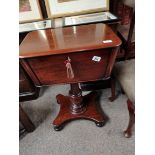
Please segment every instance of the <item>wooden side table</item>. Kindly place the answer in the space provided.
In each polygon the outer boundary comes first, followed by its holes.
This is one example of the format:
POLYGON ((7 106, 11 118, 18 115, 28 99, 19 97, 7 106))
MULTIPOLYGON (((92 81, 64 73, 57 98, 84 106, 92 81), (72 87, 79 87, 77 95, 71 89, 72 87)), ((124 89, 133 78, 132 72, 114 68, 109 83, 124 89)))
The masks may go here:
POLYGON ((70 120, 79 119, 88 119, 94 121, 98 127, 105 125, 105 115, 98 110, 96 100, 97 93, 93 92, 85 96, 82 96, 82 93, 78 83, 82 82, 99 80, 100 79, 108 79, 110 76, 121 41, 111 29, 111 28, 104 24, 91 24, 89 25, 85 25, 69 27, 53 29, 35 31, 29 33, 23 41, 20 46, 20 61, 22 65, 29 75, 34 82, 36 86, 59 84, 66 83, 70 84, 71 89, 70 89, 68 97, 60 94, 56 96, 57 100, 60 105, 60 110, 58 115, 53 123, 55 130, 61 130, 64 124, 70 120))

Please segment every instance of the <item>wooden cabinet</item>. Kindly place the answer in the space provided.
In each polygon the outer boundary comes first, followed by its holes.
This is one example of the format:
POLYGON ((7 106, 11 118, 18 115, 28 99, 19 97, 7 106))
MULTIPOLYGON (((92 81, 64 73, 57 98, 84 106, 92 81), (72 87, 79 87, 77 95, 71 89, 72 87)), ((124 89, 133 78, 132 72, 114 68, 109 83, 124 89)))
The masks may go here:
POLYGON ((97 126, 101 127, 105 124, 106 118, 104 114, 97 110, 96 101, 97 93, 91 93, 85 96, 83 96, 78 84, 79 82, 94 81, 101 79, 105 79, 109 78, 114 64, 121 41, 117 36, 111 29, 110 27, 104 24, 91 24, 89 25, 85 25, 69 27, 35 31, 28 34, 20 46, 20 61, 22 65, 29 75, 35 84, 40 86, 44 85, 48 85, 64 83, 69 83, 71 87, 69 92, 69 96, 65 96, 60 94, 56 97, 58 102, 60 105, 60 111, 53 123, 55 130, 60 130, 63 124, 71 120, 82 118, 91 120, 95 122, 97 126))
POLYGON ((112 57, 118 55, 113 55, 113 45, 119 46, 120 40, 107 25, 99 23, 101 24, 94 24, 69 27, 53 29, 44 30, 36 31, 29 33, 24 40, 20 47, 20 55, 21 61, 24 61, 29 67, 31 71, 30 76, 35 79, 37 79, 39 85, 48 85, 60 83, 71 83, 98 80, 104 78, 108 78, 110 74, 112 65, 108 67, 109 60, 110 62, 112 57), (74 74, 74 79, 67 79, 67 71, 66 66, 64 62, 69 58, 71 59, 71 63, 74 74), (98 62, 93 60, 93 57, 99 57, 100 59, 98 62))
POLYGON ((107 50, 92 50, 94 51, 80 52, 66 54, 56 55, 28 59, 27 61, 33 70, 33 71, 38 78, 42 86, 43 85, 49 85, 59 83, 71 83, 87 81, 91 81, 95 79, 99 79, 105 76, 106 72, 106 68, 110 56, 110 52, 107 50), (66 67, 65 62, 68 58, 68 56, 71 60, 71 63, 74 74, 74 78, 72 79, 68 79, 67 76, 67 71, 66 67), (96 62, 92 60, 94 56, 97 56, 101 58, 100 62, 96 62))

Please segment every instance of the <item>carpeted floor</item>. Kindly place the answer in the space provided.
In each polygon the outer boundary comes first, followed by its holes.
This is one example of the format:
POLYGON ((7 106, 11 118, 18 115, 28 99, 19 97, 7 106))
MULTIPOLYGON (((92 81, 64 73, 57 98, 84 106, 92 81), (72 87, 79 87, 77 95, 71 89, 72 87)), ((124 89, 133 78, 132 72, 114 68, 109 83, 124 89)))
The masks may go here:
MULTIPOLYGON (((36 127, 36 129, 34 132, 26 134, 24 137, 20 138, 20 144, 19 142, 20 151, 19 149, 20 155, 134 155, 135 149, 135 141, 134 132, 132 137, 128 139, 123 137, 122 131, 127 127, 128 121, 128 114, 126 102, 127 99, 125 95, 120 94, 118 98, 113 102, 107 101, 110 94, 110 89, 106 89, 101 91, 100 103, 102 108, 104 112, 109 118, 109 119, 105 126, 100 128, 96 126, 94 122, 86 120, 79 120, 73 121, 66 125, 63 130, 58 132, 54 131, 52 126, 52 122, 56 116, 59 110, 59 106, 56 102, 55 96, 59 93, 66 95, 68 94, 69 86, 67 85, 60 85, 58 86, 45 87, 41 96, 41 97, 36 100, 27 102, 20 103, 25 111, 26 111, 36 127)), ((83 93, 86 94, 86 92, 83 93)))

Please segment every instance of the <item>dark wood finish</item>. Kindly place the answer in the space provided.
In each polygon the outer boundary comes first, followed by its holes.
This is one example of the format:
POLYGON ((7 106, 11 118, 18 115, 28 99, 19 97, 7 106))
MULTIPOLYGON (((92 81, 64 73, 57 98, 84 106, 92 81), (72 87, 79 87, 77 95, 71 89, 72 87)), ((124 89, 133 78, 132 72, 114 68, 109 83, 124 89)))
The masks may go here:
MULTIPOLYGON (((118 9, 120 1, 121 0, 110 0, 110 4, 109 11, 112 12, 112 13, 118 15, 116 14, 120 15, 118 13, 118 9)), ((119 10, 120 10, 120 9, 119 8, 119 10)))
POLYGON ((129 123, 127 129, 124 131, 124 135, 126 138, 130 138, 132 136, 132 132, 133 126, 135 122, 135 107, 133 103, 132 103, 128 98, 127 103, 129 114, 129 123))
POLYGON ((110 77, 112 69, 113 69, 113 65, 114 65, 116 59, 115 59, 117 55, 119 48, 120 47, 115 47, 117 48, 113 48, 111 53, 110 56, 109 60, 106 71, 105 78, 110 77))
MULTIPOLYGON (((82 90, 87 91, 93 90, 97 90, 101 89, 110 88, 111 86, 111 80, 109 79, 105 79, 101 80, 93 81, 86 82, 82 82, 80 83, 82 90)), ((118 49, 117 56, 117 61, 122 58, 124 61, 124 54, 123 50, 118 49)), ((110 96, 109 100, 111 98, 112 99, 110 96)))
POLYGON ((121 39, 122 40, 121 51, 124 51, 125 54, 124 55, 125 59, 132 58, 136 57, 135 56, 135 41, 134 34, 135 36, 134 32, 135 24, 135 13, 133 9, 134 8, 128 7, 131 9, 128 9, 127 14, 128 12, 128 17, 125 17, 123 16, 121 25, 119 26, 118 31, 118 35, 121 39))
MULTIPOLYGON (((97 82, 93 82, 81 83, 81 86, 82 90, 94 90, 106 88, 110 87, 109 84, 108 79, 106 83, 105 80, 100 80, 97 82)), ((111 20, 107 21, 106 22, 112 29, 116 34, 117 32, 117 27, 120 22, 120 19, 116 19, 118 20, 110 21, 111 20)), ((124 57, 124 52, 119 50, 117 58, 118 56, 120 57, 124 57)), ((23 34, 20 34, 20 42, 24 39, 23 36, 23 34)), ((104 24, 105 22, 105 21, 103 22, 104 24)), ((102 23, 101 21, 100 23, 102 23)), ((49 45, 51 45, 50 43, 49 45)))
MULTIPOLYGON (((130 58, 134 58, 135 56, 135 42, 136 41, 132 40, 132 36, 134 32, 134 28, 135 18, 134 8, 125 4, 123 0, 111 0, 110 3, 110 11, 118 16, 121 20, 121 25, 118 26, 118 34, 121 39, 123 42, 121 50, 118 52, 117 59, 119 60, 124 58, 126 59, 130 58), (120 26, 122 28, 119 30, 120 26)), ((129 1, 128 3, 130 4, 129 1)), ((132 2, 131 3, 133 6, 132 2)))
POLYGON ((124 6, 122 2, 124 0, 118 0, 120 1, 116 0, 114 1, 118 1, 114 3, 116 3, 114 7, 114 11, 117 16, 122 19, 123 12, 124 6))
MULTIPOLYGON (((69 92, 69 97, 71 98, 69 98, 71 103, 70 107, 70 111, 72 114, 76 114, 83 113, 86 109, 83 102, 82 92, 81 89, 80 89, 78 84, 77 83, 75 84, 71 84, 70 86, 71 88, 69 92)), ((60 97, 57 97, 58 101, 59 100, 58 98, 60 97)))
POLYGON ((32 91, 34 91, 34 87, 32 87, 32 83, 31 82, 26 75, 26 74, 22 68, 21 64, 19 67, 19 93, 21 97, 22 93, 34 92, 32 91))
POLYGON ((133 8, 125 4, 124 4, 123 0, 111 0, 110 5, 110 12, 111 12, 116 15, 121 19, 121 23, 122 25, 126 24, 125 25, 130 23, 130 19, 132 15, 133 9, 133 8))
MULTIPOLYGON (((36 32, 27 39, 28 41, 29 39, 29 43, 27 43, 27 45, 32 44, 30 43, 34 41, 30 39, 29 38, 35 35, 35 39, 36 38, 38 34, 38 37, 40 37, 39 42, 36 44, 41 45, 37 48, 41 49, 41 47, 44 48, 44 46, 47 46, 47 51, 53 50, 53 48, 57 48, 55 49, 59 50, 59 45, 62 45, 61 49, 64 46, 71 46, 76 44, 74 43, 78 43, 78 45, 85 46, 89 44, 93 45, 94 44, 99 46, 103 46, 103 45, 102 41, 107 39, 107 38, 111 39, 116 37, 117 36, 112 33, 115 36, 110 36, 111 34, 111 30, 106 30, 110 28, 104 27, 103 28, 103 24, 97 24, 99 26, 94 26, 95 24, 92 24, 89 26, 89 30, 88 31, 91 33, 86 33, 87 29, 88 26, 82 26, 82 28, 80 28, 76 26, 76 31, 78 34, 78 36, 75 35, 75 36, 73 35, 74 30, 73 29, 72 27, 65 28, 61 28, 54 30, 42 31, 37 32, 37 34, 36 36, 36 32), (64 44, 64 39, 60 36, 55 36, 58 34, 62 34, 60 33, 64 34, 65 36, 65 42, 64 44), (72 38, 75 37, 76 36, 76 38, 78 37, 79 39, 78 41, 72 38), (43 46, 43 42, 44 44, 47 39, 47 44, 43 46), (45 34, 45 38, 42 37, 42 34, 45 34), (53 46, 53 41, 56 44, 54 45, 53 46), (57 43, 60 41, 62 43, 57 43), (97 31, 94 30, 98 29, 97 30, 97 31), (85 39, 85 40, 83 39, 84 37, 85 39), (67 44, 67 45, 65 44, 66 42, 67 44), (63 33, 62 32, 63 30, 63 33)), ((86 67, 91 64, 87 60, 89 58, 81 56, 83 57, 75 61, 77 62, 81 61, 82 62, 80 59, 84 59, 84 62, 86 62, 90 64, 83 65, 81 64, 78 65, 82 65, 85 69, 86 67)), ((51 66, 48 64, 49 65, 49 69, 54 68, 55 65, 51 66)), ((64 57, 63 61, 62 61, 62 57, 61 59, 61 63, 62 62, 64 61, 67 57, 68 56, 64 57)), ((36 64, 40 64, 40 62, 36 62, 40 59, 35 60, 36 64)), ((81 50, 88 50, 86 49, 91 47, 89 47, 86 48, 81 50)), ((53 60, 51 58, 51 64, 53 63, 53 60)), ((63 63, 62 64, 62 67, 65 67, 63 63)), ((96 63, 96 67, 97 66, 100 64, 96 63)), ((78 56, 78 57, 82 54, 77 54, 78 56)), ((41 58, 40 60, 41 62, 43 58, 41 58)), ((35 85, 38 85, 39 82, 35 82, 38 83, 35 85)), ((103 55, 101 52, 100 55, 103 55)), ((49 60, 50 58, 46 58, 49 60)), ((94 62, 94 66, 95 68, 95 64, 94 62)), ((33 81, 37 81, 39 80, 35 80, 33 81)), ((114 40, 113 44, 115 42, 114 40)), ((31 53, 31 52, 32 51, 28 52, 31 53)), ((76 58, 76 56, 73 57, 76 58)), ((62 70, 65 71, 65 69, 62 70)), ((20 49, 22 50, 21 47, 20 49)), ((96 80, 98 79, 97 77, 96 80)), ((57 55, 56 57, 58 57, 57 55)), ((57 63, 59 63, 58 61, 57 63)), ((36 67, 38 67, 37 65, 36 67)), ((82 87, 84 87, 83 85, 82 87)), ((27 50, 27 47, 26 48, 27 50)), ((76 49, 75 50, 76 52, 76 49)), ((91 55, 91 52, 90 53, 91 55)), ((56 62, 56 59, 55 60, 56 62)), ((85 88, 86 90, 86 87, 85 88)))
POLYGON ((56 96, 58 104, 60 104, 60 108, 61 107, 58 115, 54 121, 53 123, 55 131, 61 130, 66 122, 77 119, 87 119, 95 122, 98 127, 102 127, 105 124, 106 118, 101 111, 98 110, 96 105, 97 105, 96 99, 97 95, 97 93, 95 92, 93 92, 85 96, 82 96, 82 92, 79 88, 78 84, 71 84, 71 89, 69 92, 69 96, 64 96, 60 94, 56 96))
POLYGON ((129 58, 127 57, 132 57, 133 54, 134 56, 135 48, 135 40, 132 40, 132 38, 134 34, 132 33, 134 33, 135 21, 135 12, 133 12, 131 20, 129 32, 128 37, 126 44, 125 50, 126 48, 125 59, 129 58))
MULTIPOLYGON (((33 41, 32 38, 36 38, 38 36, 39 38, 36 43, 39 45, 39 50, 45 47, 45 50, 52 52, 44 53, 46 55, 51 54, 55 54, 56 50, 59 55, 55 55, 43 57, 37 57, 26 60, 21 60, 21 62, 33 80, 36 85, 47 85, 57 83, 70 83, 75 82, 90 81, 96 79, 101 79, 104 75, 105 67, 108 62, 109 54, 110 54, 109 50, 101 49, 103 50, 92 50, 92 45, 96 46, 97 48, 104 48, 107 46, 101 41, 108 39, 113 40, 113 44, 117 45, 119 40, 109 27, 105 26, 102 24, 96 24, 98 25, 92 24, 87 26, 76 26, 77 34, 72 33, 74 32, 72 27, 55 29, 56 30, 50 30, 35 32, 36 33, 32 32, 32 34, 27 36, 28 37, 24 40, 24 48, 21 44, 20 51, 23 51, 28 48, 30 50, 32 49, 32 45, 30 49, 27 45, 32 44, 33 41), (69 56, 72 60, 72 64, 75 74, 75 79, 68 79, 66 75, 66 70, 64 62, 69 56), (88 52, 83 53, 79 52, 74 53, 60 54, 63 53, 62 49, 67 47, 72 50, 72 45, 79 48, 74 50, 85 50, 88 52), (102 58, 100 63, 94 62, 91 60, 94 55, 100 56, 102 58), (61 36, 55 36, 61 33, 63 34, 67 44, 64 44, 61 36), (42 36, 42 32, 47 37, 43 38, 42 36), (59 71, 55 66, 59 65, 59 71), (47 39, 47 44, 43 44, 47 39), (95 71, 92 75, 91 72, 93 70, 95 71), (85 31, 91 32, 87 34, 85 31), (76 69, 80 67, 80 71, 76 69), (27 43, 25 48, 25 41, 27 43), (32 72, 31 66, 34 70, 32 72), (117 38, 116 41, 113 39, 117 38), (82 49, 81 47, 86 47, 82 49), (55 51, 53 52, 53 47, 55 51), (58 76, 61 74, 63 76, 58 76), (79 38, 78 40, 75 38, 79 38), (89 74, 86 72, 90 72, 89 74), (90 49, 91 51, 87 50, 90 49), (44 72, 44 74, 41 73, 44 72), (33 76, 36 75, 38 76, 33 76)), ((26 59, 29 53, 34 54, 27 50, 26 59)), ((37 54, 40 55, 37 51, 34 55, 30 55, 33 57, 37 54)))
POLYGON ((96 122, 97 126, 102 126, 105 122, 105 116, 97 110, 97 105, 95 100, 96 96, 96 93, 92 93, 83 97, 80 89, 78 85, 79 82, 94 81, 100 79, 109 79, 117 54, 121 41, 111 29, 111 28, 106 25, 102 24, 89 24, 91 25, 86 25, 70 27, 45 30, 37 31, 29 33, 26 37, 22 43, 20 47, 20 61, 22 65, 36 85, 47 85, 65 83, 71 83, 71 89, 69 92, 69 96, 57 95, 57 100, 60 105, 60 111, 57 117, 53 122, 55 130, 60 130, 64 124, 70 120, 82 118, 92 120, 96 122), (69 62, 70 70, 72 70, 74 76, 67 76, 66 61, 69 62), (94 56, 98 56, 102 59, 98 62, 91 60, 94 56), (111 40, 111 42, 107 43, 102 42, 106 40, 111 40))
MULTIPOLYGON (((135 107, 133 103, 128 99, 127 101, 127 105, 129 113, 129 121, 127 129, 124 131, 124 135, 126 138, 130 138, 132 136, 132 132, 133 126, 135 122, 135 107)), ((109 100, 112 102, 117 98, 115 89, 116 89, 115 81, 116 83, 115 79, 116 80, 114 76, 113 75, 111 79, 110 77, 111 85, 111 97, 109 97, 109 100)), ((124 94, 125 93, 123 89, 121 87, 121 92, 124 94)))
MULTIPOLYGON (((109 79, 105 80, 105 79, 103 80, 92 81, 86 82, 81 82, 80 84, 82 91, 87 91, 98 90, 103 89, 110 88, 110 81, 109 79)), ((109 22, 107 22, 107 25, 110 26, 110 27, 113 31, 114 32, 117 34, 117 29, 118 25, 122 22, 121 21, 119 18, 117 21, 109 22)), ((124 58, 125 52, 122 50, 118 50, 117 57, 117 59, 124 58)))
POLYGON ((22 67, 23 67, 26 72, 27 76, 31 78, 30 79, 34 82, 33 83, 37 89, 38 88, 41 86, 41 85, 37 77, 34 73, 32 69, 29 64, 28 64, 26 59, 20 59, 20 63, 22 67))
POLYGON ((28 116, 22 108, 20 104, 19 105, 19 119, 22 124, 23 125, 27 132, 33 132, 35 130, 35 126, 34 125, 28 116))
POLYGON ((19 46, 21 43, 28 33, 29 32, 25 32, 23 33, 19 33, 19 46))
MULTIPOLYGON (((37 99, 39 96, 39 94, 40 88, 35 86, 31 79, 30 78, 23 69, 21 65, 19 65, 19 100, 20 102, 25 101, 37 99)), ((35 128, 34 124, 32 122, 26 113, 25 113, 20 104, 19 105, 19 119, 22 124, 27 132, 32 132, 35 128)), ((21 134, 21 129, 20 132, 21 134)))
POLYGON ((46 7, 45 5, 45 1, 43 0, 39 0, 41 11, 44 19, 48 18, 46 7))
MULTIPOLYGON (((100 79, 103 77, 105 78, 109 78, 111 70, 111 68, 114 62, 112 61, 114 57, 116 57, 117 56, 112 54, 114 53, 108 51, 110 50, 94 50, 94 51, 71 53, 69 54, 55 55, 43 57, 33 58, 27 60, 28 64, 32 67, 34 74, 37 75, 38 80, 41 85, 47 85, 65 83, 71 83, 88 81, 92 81, 100 79), (72 62, 71 62, 74 73, 74 78, 72 79, 67 78, 66 67, 64 62, 68 57, 70 58, 72 62), (100 62, 96 62, 92 61, 93 56, 96 56, 94 55, 101 57, 101 61, 100 62), (93 73, 92 75, 92 71, 93 69, 93 73)), ((117 54, 117 52, 113 52, 115 53, 117 54)))
POLYGON ((125 51, 121 49, 119 49, 117 56, 117 60, 116 61, 124 60, 125 55, 125 51))
POLYGON ((111 93, 111 97, 109 97, 109 99, 112 103, 116 98, 116 94, 115 89, 116 85, 115 87, 116 83, 114 78, 113 75, 110 79, 111 93))
POLYGON ((20 53, 19 57, 22 58, 29 58, 41 56, 55 55, 69 53, 94 50, 101 49, 110 48, 115 47, 120 45, 121 43, 120 39, 117 36, 111 29, 110 27, 104 24, 92 24, 88 25, 85 25, 70 27, 52 29, 35 31, 29 33, 24 40, 24 43, 21 43, 20 48, 20 53), (112 40, 112 42, 108 43, 103 43, 104 40, 112 40))
POLYGON ((19 71, 19 100, 20 102, 25 101, 37 99, 39 96, 40 88, 34 85, 33 81, 30 78, 24 70, 20 64, 19 71))
POLYGON ((106 79, 108 80, 102 80, 92 81, 80 83, 80 88, 81 86, 82 91, 89 91, 87 90, 91 91, 103 89, 110 88, 110 79, 106 79))
POLYGON ((117 33, 117 28, 120 23, 121 20, 119 18, 117 22, 107 23, 107 25, 111 27, 112 30, 116 33, 117 33))

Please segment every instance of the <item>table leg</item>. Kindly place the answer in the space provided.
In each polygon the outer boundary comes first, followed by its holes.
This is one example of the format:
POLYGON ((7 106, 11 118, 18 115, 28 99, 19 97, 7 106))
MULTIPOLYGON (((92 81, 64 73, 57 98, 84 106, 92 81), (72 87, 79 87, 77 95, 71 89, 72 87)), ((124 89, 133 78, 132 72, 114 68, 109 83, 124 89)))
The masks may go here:
POLYGON ((28 116, 22 108, 20 104, 19 105, 19 117, 20 121, 28 133, 29 132, 33 132, 35 130, 35 126, 34 125, 28 116))
POLYGON ((71 84, 71 88, 69 92, 69 96, 65 96, 60 94, 56 96, 58 104, 60 104, 60 109, 59 113, 53 123, 54 127, 55 130, 57 131, 61 130, 66 122, 77 119, 87 119, 95 122, 98 127, 102 127, 105 123, 106 119, 105 115, 98 109, 98 105, 96 100, 97 94, 97 92, 92 92, 89 94, 85 96, 82 96, 82 92, 80 88, 79 87, 78 83, 74 84, 71 84))

